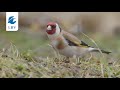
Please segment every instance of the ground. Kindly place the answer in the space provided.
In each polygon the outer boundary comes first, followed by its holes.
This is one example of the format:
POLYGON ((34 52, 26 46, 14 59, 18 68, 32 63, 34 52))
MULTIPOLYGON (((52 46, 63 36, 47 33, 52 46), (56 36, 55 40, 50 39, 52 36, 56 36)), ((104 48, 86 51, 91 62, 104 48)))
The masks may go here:
MULTIPOLYGON (((119 78, 120 76, 120 47, 119 49, 120 44, 119 37, 102 37, 98 35, 93 35, 89 34, 92 39, 103 49, 112 51, 113 52, 109 55, 104 54, 104 58, 100 53, 93 53, 92 59, 88 60, 90 56, 86 58, 77 59, 75 58, 70 58, 70 62, 67 62, 64 56, 59 55, 57 56, 54 50, 49 46, 48 47, 49 42, 48 38, 43 39, 38 32, 36 33, 32 32, 32 35, 29 31, 29 33, 21 32, 5 32, 3 29, 0 34, 1 45, 0 58, 0 77, 3 78, 119 78)), ((90 41, 89 40, 89 45, 91 45, 96 46, 90 41)), ((88 40, 84 38, 81 39, 84 39, 87 43, 88 41, 88 40)))

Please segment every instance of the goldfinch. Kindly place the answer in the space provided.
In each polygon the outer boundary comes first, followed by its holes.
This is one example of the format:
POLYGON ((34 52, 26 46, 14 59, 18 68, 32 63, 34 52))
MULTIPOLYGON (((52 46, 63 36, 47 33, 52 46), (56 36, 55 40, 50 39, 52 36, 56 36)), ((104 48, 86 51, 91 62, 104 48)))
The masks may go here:
MULTIPOLYGON (((100 49, 94 48, 90 46, 84 42, 80 40, 76 37, 70 33, 66 32, 67 31, 62 30, 58 24, 54 22, 51 22, 47 24, 47 27, 46 32, 49 39, 53 48, 61 54, 67 57, 74 57, 72 56, 80 57, 88 53, 93 52, 99 52, 99 50, 100 49)), ((102 53, 106 53, 107 54, 112 53, 107 51, 102 50, 101 49, 102 53)))

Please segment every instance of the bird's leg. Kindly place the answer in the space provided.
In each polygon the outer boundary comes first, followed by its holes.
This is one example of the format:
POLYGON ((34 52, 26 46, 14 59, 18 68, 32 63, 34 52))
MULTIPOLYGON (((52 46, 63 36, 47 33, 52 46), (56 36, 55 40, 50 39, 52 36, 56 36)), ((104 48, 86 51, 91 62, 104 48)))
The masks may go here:
POLYGON ((80 63, 80 60, 78 60, 82 57, 78 57, 75 55, 73 55, 73 59, 77 60, 76 61, 76 64, 80 63))
POLYGON ((77 57, 76 60, 76 64, 79 65, 80 63, 80 59, 81 61, 82 57, 77 57))
POLYGON ((78 61, 78 57, 75 56, 77 55, 73 55, 73 59, 75 59, 77 65, 78 61))

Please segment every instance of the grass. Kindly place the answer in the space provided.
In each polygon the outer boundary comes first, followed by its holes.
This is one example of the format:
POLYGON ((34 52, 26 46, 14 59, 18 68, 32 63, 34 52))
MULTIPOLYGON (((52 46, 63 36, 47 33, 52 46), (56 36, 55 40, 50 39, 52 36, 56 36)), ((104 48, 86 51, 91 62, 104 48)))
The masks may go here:
MULTIPOLYGON (((61 56, 60 59, 54 57, 52 58, 46 57, 48 58, 43 58, 32 56, 34 57, 30 57, 27 54, 25 58, 19 51, 18 54, 19 54, 17 57, 17 49, 16 49, 14 45, 13 47, 10 47, 6 52, 1 52, 0 55, 0 77, 3 78, 103 78, 103 76, 101 71, 101 63, 99 59, 98 61, 98 58, 94 56, 91 60, 87 61, 86 59, 81 59, 79 63, 76 63, 76 59, 72 58, 70 58, 70 62, 65 62, 65 57, 61 56), (14 50, 14 52, 12 51, 13 50, 14 50), (12 49, 10 48, 14 48, 12 49)), ((115 61, 111 62, 107 62, 109 69, 110 67, 110 72, 108 73, 108 69, 105 67, 102 68, 104 71, 104 78, 119 78, 120 76, 120 61, 115 61), (109 74, 109 73, 113 73, 111 74, 109 74)))
MULTIPOLYGON (((104 53, 104 58, 101 57, 101 54, 97 53, 93 53, 92 59, 88 60, 89 56, 84 57, 86 58, 81 58, 79 63, 78 63, 76 58, 70 58, 70 62, 67 62, 67 58, 66 60, 65 57, 60 55, 58 57, 55 52, 52 48, 48 46, 49 42, 47 40, 43 39, 37 34, 34 35, 33 33, 31 34, 20 32, 7 32, 1 31, 0 35, 1 39, 0 48, 1 48, 0 55, 0 77, 3 78, 119 78, 120 76, 120 44, 119 37, 115 37, 103 38, 101 36, 97 35, 93 36, 92 39, 95 40, 99 47, 106 50, 107 49, 113 52, 109 55, 105 55, 104 53)), ((87 39, 85 38, 81 38, 84 40, 87 42, 87 39)), ((93 43, 90 43, 88 44, 94 46, 93 43)))
POLYGON ((79 63, 75 62, 78 60, 74 58, 70 58, 70 62, 66 62, 65 57, 63 56, 58 56, 54 55, 53 57, 42 58, 32 54, 32 51, 26 51, 26 53, 20 52, 14 44, 10 44, 8 48, 4 50, 1 51, 0 56, 0 77, 3 78, 104 78, 119 78, 120 76, 120 60, 109 60, 110 56, 105 55, 105 59, 107 66, 108 67, 103 66, 105 65, 104 62, 101 62, 101 58, 100 54, 93 54, 93 56, 89 61, 85 58, 80 59, 80 61, 79 63), (103 65, 102 69, 101 66, 101 65, 103 65), (103 70, 104 72, 104 73, 102 72, 103 70))

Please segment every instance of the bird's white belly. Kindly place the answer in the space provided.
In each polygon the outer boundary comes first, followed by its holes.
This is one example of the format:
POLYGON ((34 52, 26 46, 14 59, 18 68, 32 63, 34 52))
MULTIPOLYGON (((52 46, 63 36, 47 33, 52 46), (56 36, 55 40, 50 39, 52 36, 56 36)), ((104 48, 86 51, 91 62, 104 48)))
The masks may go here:
POLYGON ((76 56, 79 57, 83 55, 88 52, 86 48, 82 48, 74 46, 69 46, 61 50, 59 50, 59 53, 65 56, 70 57, 76 56))

